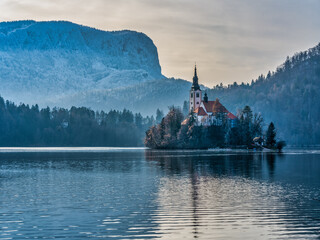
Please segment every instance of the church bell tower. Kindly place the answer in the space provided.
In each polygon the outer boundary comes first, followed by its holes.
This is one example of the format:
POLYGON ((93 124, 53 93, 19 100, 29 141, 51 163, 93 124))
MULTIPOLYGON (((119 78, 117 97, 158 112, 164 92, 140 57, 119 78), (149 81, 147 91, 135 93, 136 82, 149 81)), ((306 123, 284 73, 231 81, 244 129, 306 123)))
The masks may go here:
POLYGON ((196 109, 200 106, 202 97, 202 93, 200 87, 198 83, 197 69, 195 65, 194 73, 193 82, 190 92, 189 99, 189 113, 190 113, 196 109))

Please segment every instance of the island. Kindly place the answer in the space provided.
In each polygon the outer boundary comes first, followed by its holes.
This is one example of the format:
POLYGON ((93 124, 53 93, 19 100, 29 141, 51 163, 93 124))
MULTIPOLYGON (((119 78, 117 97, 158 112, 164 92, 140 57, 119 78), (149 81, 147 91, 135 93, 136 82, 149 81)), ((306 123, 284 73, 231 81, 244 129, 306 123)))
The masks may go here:
POLYGON ((236 116, 232 113, 222 104, 218 98, 214 101, 209 101, 206 91, 202 99, 202 91, 199 85, 196 66, 195 65, 193 81, 189 95, 189 113, 185 116, 180 107, 170 106, 168 114, 162 118, 161 122, 157 125, 152 126, 147 130, 145 140, 145 146, 154 149, 196 149, 221 148, 235 148, 256 149, 272 151, 281 151, 286 142, 276 140, 276 130, 273 122, 270 123, 265 133, 263 130, 264 121, 260 113, 254 113, 249 106, 245 106, 243 109, 239 109, 236 116))

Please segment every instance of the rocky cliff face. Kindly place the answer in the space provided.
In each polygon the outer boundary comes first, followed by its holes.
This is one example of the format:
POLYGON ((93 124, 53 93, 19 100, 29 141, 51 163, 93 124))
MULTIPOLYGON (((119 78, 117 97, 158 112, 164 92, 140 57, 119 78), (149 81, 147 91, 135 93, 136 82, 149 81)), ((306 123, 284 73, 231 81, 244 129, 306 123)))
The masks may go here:
POLYGON ((151 39, 144 34, 132 31, 107 32, 79 25, 69 22, 54 21, 50 22, 19 21, 15 22, 0 22, 0 94, 6 98, 18 102, 22 101, 27 103, 44 102, 49 101, 55 103, 54 99, 71 94, 95 90, 107 90, 135 85, 150 81, 163 79, 159 62, 157 50, 151 39))

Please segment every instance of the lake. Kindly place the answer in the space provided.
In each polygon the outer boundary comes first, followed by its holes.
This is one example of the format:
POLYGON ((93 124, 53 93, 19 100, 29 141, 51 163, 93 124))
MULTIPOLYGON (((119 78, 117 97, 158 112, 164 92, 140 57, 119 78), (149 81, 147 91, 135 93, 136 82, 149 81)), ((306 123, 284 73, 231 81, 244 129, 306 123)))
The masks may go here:
POLYGON ((99 148, 0 148, 0 239, 188 239, 320 239, 320 150, 288 150, 282 154, 240 151, 209 151, 155 151, 143 149, 99 148))

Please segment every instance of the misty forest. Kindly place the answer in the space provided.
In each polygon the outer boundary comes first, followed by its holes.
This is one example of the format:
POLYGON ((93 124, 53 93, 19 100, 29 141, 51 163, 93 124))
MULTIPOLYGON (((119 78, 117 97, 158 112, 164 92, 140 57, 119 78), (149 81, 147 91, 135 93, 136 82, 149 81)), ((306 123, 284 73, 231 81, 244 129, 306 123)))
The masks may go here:
POLYGON ((24 104, 18 106, 11 102, 7 101, 0 97, 0 146, 96 146, 114 146, 131 147, 142 146, 142 140, 144 137, 144 131, 154 123, 154 119, 148 117, 144 118, 139 114, 135 114, 125 109, 121 111, 112 110, 107 113, 102 111, 96 112, 84 107, 72 107, 71 109, 55 108, 51 110, 49 107, 39 110, 39 106, 35 105, 30 107, 24 104))
POLYGON ((278 134, 280 138, 285 139, 289 143, 293 145, 305 145, 320 144, 320 69, 320 43, 317 46, 306 51, 295 54, 293 57, 289 58, 273 72, 269 72, 266 76, 262 75, 260 76, 250 84, 239 84, 235 83, 226 87, 219 85, 212 89, 208 90, 208 95, 213 97, 219 97, 229 108, 234 110, 239 109, 245 105, 251 106, 254 112, 259 112, 264 116, 265 122, 269 122, 273 121, 279 130, 278 134))

